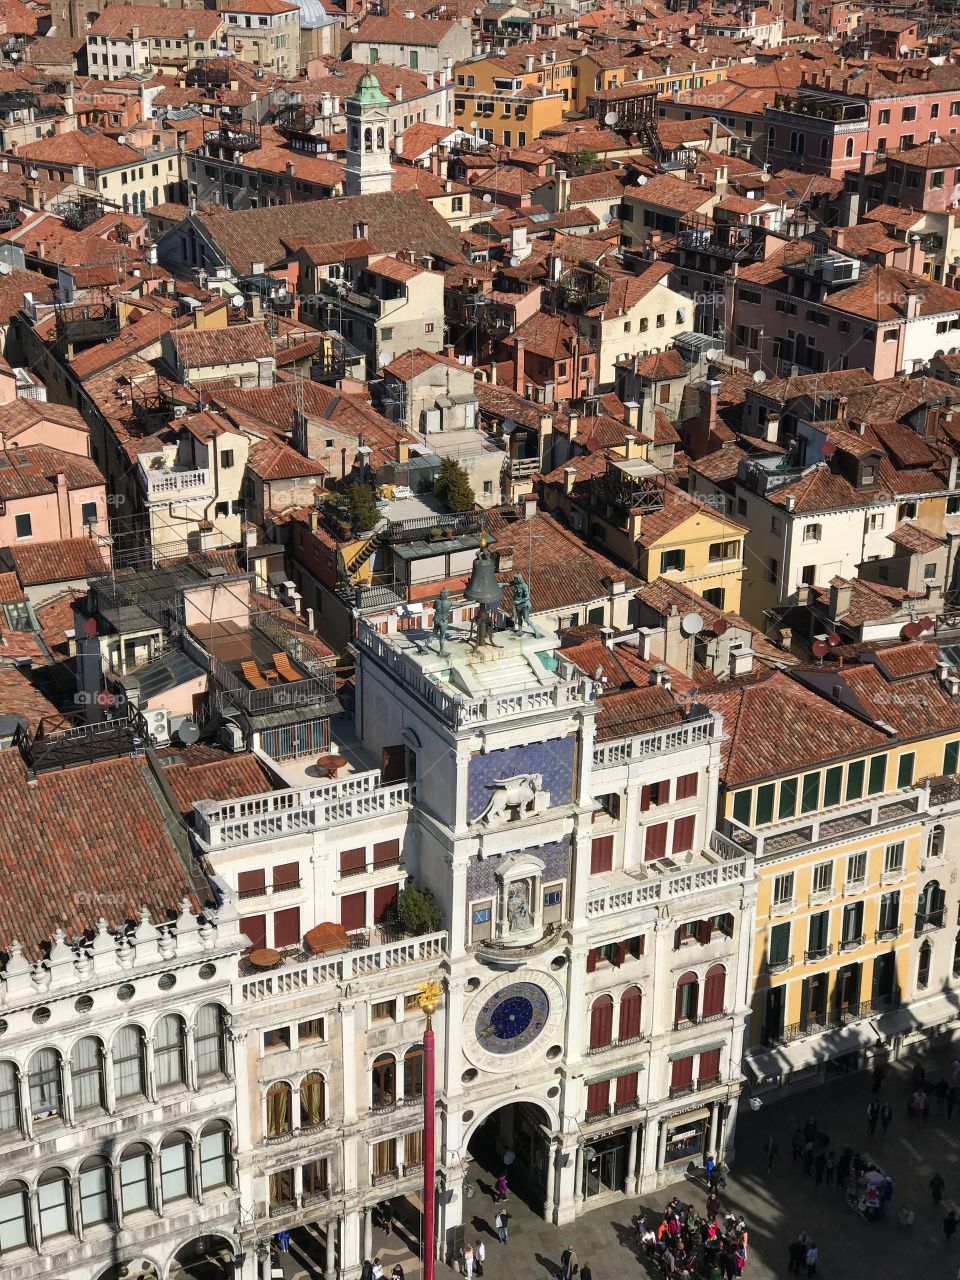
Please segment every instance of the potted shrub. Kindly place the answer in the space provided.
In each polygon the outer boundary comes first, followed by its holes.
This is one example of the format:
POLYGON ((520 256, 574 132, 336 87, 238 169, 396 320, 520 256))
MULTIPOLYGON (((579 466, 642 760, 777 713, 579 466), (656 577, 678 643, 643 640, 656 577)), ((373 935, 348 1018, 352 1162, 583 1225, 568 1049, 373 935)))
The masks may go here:
POLYGON ((417 935, 438 931, 442 927, 443 919, 441 908, 429 890, 422 891, 412 887, 406 887, 399 893, 397 901, 397 910, 405 932, 417 935))

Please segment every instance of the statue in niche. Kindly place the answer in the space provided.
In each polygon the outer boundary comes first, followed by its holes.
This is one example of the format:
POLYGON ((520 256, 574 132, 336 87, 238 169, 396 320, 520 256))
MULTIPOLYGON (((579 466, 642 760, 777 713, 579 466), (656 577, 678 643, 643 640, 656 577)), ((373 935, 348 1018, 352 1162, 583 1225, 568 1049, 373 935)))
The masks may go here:
POLYGON ((528 881, 522 881, 514 884, 509 888, 507 899, 507 917, 511 932, 519 932, 532 928, 534 923, 530 909, 530 894, 528 881))

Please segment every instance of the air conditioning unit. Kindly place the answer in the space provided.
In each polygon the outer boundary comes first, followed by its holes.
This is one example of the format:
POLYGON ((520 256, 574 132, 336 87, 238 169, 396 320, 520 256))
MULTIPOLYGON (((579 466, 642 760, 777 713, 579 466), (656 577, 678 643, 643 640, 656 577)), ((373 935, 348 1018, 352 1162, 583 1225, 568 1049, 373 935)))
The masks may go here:
POLYGON ((221 726, 218 736, 222 744, 229 750, 233 752, 242 752, 245 748, 245 744, 243 732, 237 724, 227 721, 221 726))
POLYGON ((154 742, 161 744, 169 743, 169 712, 165 709, 160 708, 145 712, 145 718, 149 735, 154 742))

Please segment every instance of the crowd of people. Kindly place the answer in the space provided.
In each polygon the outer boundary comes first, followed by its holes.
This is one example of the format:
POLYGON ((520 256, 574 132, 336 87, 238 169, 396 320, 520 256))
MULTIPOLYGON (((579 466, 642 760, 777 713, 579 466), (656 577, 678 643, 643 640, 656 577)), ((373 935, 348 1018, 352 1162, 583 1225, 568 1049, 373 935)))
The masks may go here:
POLYGON ((709 1173, 710 1184, 705 1213, 700 1217, 692 1204, 686 1204, 676 1197, 666 1206, 658 1222, 651 1216, 641 1213, 634 1218, 635 1235, 643 1256, 665 1276, 685 1280, 701 1277, 705 1280, 734 1280, 743 1275, 747 1260, 748 1234, 745 1220, 732 1212, 722 1213, 719 1198, 719 1187, 724 1174, 719 1167, 709 1173))

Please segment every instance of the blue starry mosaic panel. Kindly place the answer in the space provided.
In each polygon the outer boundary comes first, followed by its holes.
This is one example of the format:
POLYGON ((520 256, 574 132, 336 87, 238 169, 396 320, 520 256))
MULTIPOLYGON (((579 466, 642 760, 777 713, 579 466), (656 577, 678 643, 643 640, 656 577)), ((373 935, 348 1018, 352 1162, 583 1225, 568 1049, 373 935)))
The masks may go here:
POLYGON ((576 755, 576 740, 573 736, 473 755, 468 767, 467 817, 470 822, 476 821, 488 807, 496 789, 493 785, 496 780, 527 774, 540 774, 543 778, 543 788, 550 794, 550 806, 554 807, 570 803, 574 796, 574 778, 576 755))
MULTIPOLYGON (((535 855, 543 864, 542 883, 546 884, 562 880, 567 881, 569 876, 570 854, 569 839, 528 848, 524 848, 521 852, 535 855)), ((488 857, 481 861, 472 861, 467 867, 467 893, 468 905, 472 901, 495 896, 498 886, 497 876, 501 866, 501 858, 488 857)))

